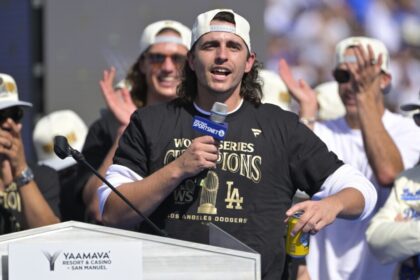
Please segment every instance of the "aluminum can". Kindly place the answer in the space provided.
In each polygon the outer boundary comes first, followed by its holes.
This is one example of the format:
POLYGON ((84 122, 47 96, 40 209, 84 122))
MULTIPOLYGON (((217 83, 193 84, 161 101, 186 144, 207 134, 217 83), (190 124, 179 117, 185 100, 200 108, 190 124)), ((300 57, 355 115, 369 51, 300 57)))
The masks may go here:
POLYGON ((310 236, 308 232, 304 232, 300 231, 295 234, 295 236, 291 236, 291 232, 293 228, 298 221, 303 212, 296 212, 293 216, 289 218, 287 225, 286 246, 286 253, 290 256, 294 258, 302 258, 306 256, 309 252, 309 246, 310 236))

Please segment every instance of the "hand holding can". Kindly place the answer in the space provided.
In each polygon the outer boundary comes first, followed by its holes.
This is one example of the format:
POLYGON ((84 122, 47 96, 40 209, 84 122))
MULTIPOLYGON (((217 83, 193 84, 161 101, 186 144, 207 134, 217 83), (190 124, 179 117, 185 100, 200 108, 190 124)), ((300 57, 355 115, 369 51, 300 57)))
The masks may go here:
POLYGON ((286 245, 286 253, 290 256, 294 258, 301 258, 306 256, 309 252, 309 248, 310 234, 301 230, 292 237, 292 230, 295 225, 298 221, 303 212, 295 212, 288 220, 287 226, 286 245))

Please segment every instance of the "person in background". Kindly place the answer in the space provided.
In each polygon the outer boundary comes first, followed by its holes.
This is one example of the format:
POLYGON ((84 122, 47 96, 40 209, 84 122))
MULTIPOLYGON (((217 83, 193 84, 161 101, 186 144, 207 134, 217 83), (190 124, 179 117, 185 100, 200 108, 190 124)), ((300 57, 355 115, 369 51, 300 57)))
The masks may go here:
MULTIPOLYGON (((116 149, 119 137, 129 122, 131 114, 138 108, 172 100, 176 95, 176 89, 181 80, 182 67, 185 63, 186 56, 191 40, 191 29, 176 21, 164 20, 149 24, 144 30, 140 39, 139 57, 130 70, 126 78, 114 88, 115 69, 105 70, 100 84, 108 109, 102 112, 101 118, 94 123, 89 129, 85 144, 82 151, 87 161, 103 176, 111 163, 116 149)), ((79 192, 87 209, 87 220, 100 223, 101 219, 99 214, 98 201, 96 193, 97 189, 103 182, 84 167, 80 167, 79 177, 80 181, 79 192)))
MULTIPOLYGON (((370 214, 376 201, 376 193, 371 183, 351 166, 345 165, 304 125, 299 122, 296 115, 271 104, 261 104, 262 92, 258 74, 260 64, 251 48, 249 23, 246 19, 229 9, 216 9, 198 15, 192 29, 192 40, 187 63, 184 68, 184 76, 178 92, 178 99, 166 103, 139 109, 133 115, 128 126, 121 137, 113 161, 107 172, 107 179, 141 211, 170 236, 185 239, 193 227, 208 220, 262 255, 261 275, 263 279, 282 279, 285 262, 284 232, 286 220, 297 212, 304 211, 291 233, 302 231, 316 233, 334 221, 337 216, 363 220, 370 214), (226 107, 225 120, 229 127, 223 140, 219 141, 209 135, 204 135, 192 128, 197 116, 208 118, 214 105, 226 107), (300 202, 291 207, 293 196, 298 188, 317 198, 317 200, 300 202)), ((137 227, 142 219, 113 192, 103 184, 98 191, 103 222, 107 225, 129 228, 137 227)), ((149 223, 142 222, 139 231, 153 233, 149 223)))
POLYGON ((59 186, 58 177, 55 171, 50 168, 29 164, 26 160, 21 134, 22 126, 20 122, 24 113, 24 108, 32 107, 31 103, 20 101, 18 97, 17 85, 13 78, 9 75, 0 72, 0 234, 10 233, 18 231, 52 224, 60 222, 58 204, 59 206, 59 186))
POLYGON ((335 81, 328 81, 330 82, 325 82, 318 85, 313 89, 316 93, 316 97, 318 104, 318 114, 317 118, 319 121, 323 121, 340 118, 344 116, 346 111, 343 103, 339 95, 338 83, 335 81))
MULTIPOLYGON (((401 173, 396 179, 392 191, 385 204, 372 219, 366 232, 367 241, 374 255, 378 258, 380 262, 385 264, 390 263, 401 262, 399 269, 399 279, 420 279, 420 164, 401 173)), ((420 104, 408 104, 401 106, 401 110, 413 112, 413 118, 418 127, 420 124, 420 104)), ((418 145, 420 145, 420 139, 416 138, 418 145)))
POLYGON ((259 72, 259 76, 262 84, 262 90, 263 96, 261 102, 264 103, 268 103, 273 104, 278 106, 284 110, 291 111, 291 102, 292 100, 286 86, 277 73, 273 71, 265 69, 261 69, 259 72))
MULTIPOLYGON (((318 106, 315 93, 303 80, 295 81, 285 60, 279 61, 279 73, 292 95, 300 105, 300 120, 313 130, 340 159, 359 170, 375 185, 378 196, 376 210, 383 205, 389 194, 393 181, 400 172, 415 165, 419 158, 420 148, 416 139, 420 139, 420 130, 411 120, 387 110, 384 105, 384 95, 389 91, 392 77, 389 68, 389 55, 383 43, 377 40, 365 37, 350 37, 339 42, 336 47, 336 66, 333 72, 334 77, 339 84, 339 95, 346 109, 345 117, 323 122, 316 122, 318 106)), ((383 265, 372 255, 364 235, 370 218, 363 221, 338 220, 319 234, 311 238, 311 250, 306 259, 310 277, 316 279, 391 279, 395 265, 383 265)))
POLYGON ((58 172, 60 183, 60 210, 62 221, 73 220, 84 221, 84 207, 80 200, 77 199, 75 191, 77 182, 79 179, 77 172, 78 167, 76 162, 71 156, 61 160, 54 152, 54 137, 58 135, 66 137, 70 146, 79 151, 82 149, 88 130, 86 125, 82 119, 72 110, 58 110, 44 116, 37 121, 33 133, 33 140, 39 165, 45 165, 54 169, 58 172))

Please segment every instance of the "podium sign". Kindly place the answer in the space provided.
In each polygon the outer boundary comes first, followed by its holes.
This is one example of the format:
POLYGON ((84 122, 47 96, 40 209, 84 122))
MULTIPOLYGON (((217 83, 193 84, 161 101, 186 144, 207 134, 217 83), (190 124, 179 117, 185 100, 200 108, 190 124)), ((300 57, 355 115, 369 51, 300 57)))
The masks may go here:
POLYGON ((67 243, 39 243, 29 244, 15 243, 9 244, 9 280, 38 279, 50 280, 63 279, 67 279, 90 280, 94 279, 109 280, 119 279, 123 276, 124 280, 143 280, 142 241, 124 242, 96 242, 73 242, 67 243))
POLYGON ((145 280, 166 279, 177 280, 196 279, 217 280, 221 279, 238 280, 256 280, 261 279, 260 255, 214 225, 203 225, 202 235, 207 235, 207 240, 197 240, 201 243, 171 238, 163 237, 108 227, 71 221, 61 223, 22 231, 0 236, 0 280, 43 279, 101 280, 114 279, 121 279, 125 280, 138 279, 145 280), (81 260, 89 262, 82 265, 81 260))

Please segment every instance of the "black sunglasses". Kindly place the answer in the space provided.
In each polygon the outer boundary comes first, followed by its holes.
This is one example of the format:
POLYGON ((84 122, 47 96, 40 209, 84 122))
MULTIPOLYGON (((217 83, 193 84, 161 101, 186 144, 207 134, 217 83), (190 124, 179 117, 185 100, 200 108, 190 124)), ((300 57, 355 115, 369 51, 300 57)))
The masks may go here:
POLYGON ((149 53, 145 54, 145 56, 149 61, 149 62, 153 64, 160 65, 164 63, 167 57, 169 57, 175 65, 179 66, 183 66, 184 65, 186 60, 186 56, 178 54, 168 55, 163 54, 159 53, 149 53))
POLYGON ((351 75, 349 71, 341 69, 335 69, 333 72, 333 76, 335 80, 339 83, 346 83, 350 81, 351 75))
POLYGON ((417 113, 413 115, 413 118, 417 126, 420 126, 420 113, 417 113))
POLYGON ((21 120, 23 116, 23 109, 19 107, 11 107, 1 110, 0 111, 0 123, 6 122, 5 121, 9 118, 11 118, 15 123, 19 123, 21 120))

